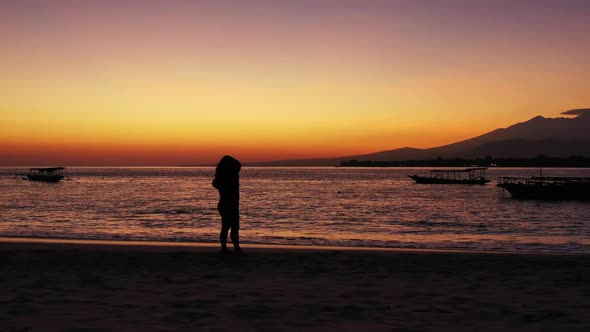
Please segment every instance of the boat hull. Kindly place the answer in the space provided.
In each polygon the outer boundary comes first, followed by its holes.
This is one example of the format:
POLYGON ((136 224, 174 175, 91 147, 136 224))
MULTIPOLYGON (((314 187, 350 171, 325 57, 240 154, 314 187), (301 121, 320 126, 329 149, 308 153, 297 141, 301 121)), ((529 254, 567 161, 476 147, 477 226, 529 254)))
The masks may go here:
POLYGON ((487 179, 448 179, 440 178, 426 177, 415 175, 409 175, 410 179, 411 178, 419 184, 456 184, 479 185, 483 185, 491 181, 487 179))
POLYGON ((510 193, 512 198, 519 199, 553 200, 590 200, 590 185, 586 183, 573 183, 557 185, 534 185, 522 183, 505 183, 497 185, 510 193))
POLYGON ((65 177, 62 175, 44 175, 32 174, 34 175, 28 174, 30 175, 27 175, 28 180, 33 181, 49 182, 53 183, 58 182, 65 177))

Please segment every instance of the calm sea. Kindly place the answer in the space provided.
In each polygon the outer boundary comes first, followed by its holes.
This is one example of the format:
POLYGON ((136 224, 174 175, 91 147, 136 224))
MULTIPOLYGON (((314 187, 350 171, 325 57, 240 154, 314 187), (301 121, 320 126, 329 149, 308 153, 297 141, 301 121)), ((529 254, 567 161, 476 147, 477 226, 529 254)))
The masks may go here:
MULTIPOLYGON (((590 252, 590 202, 553 202, 513 200, 494 184, 497 176, 538 176, 539 169, 509 169, 495 168, 488 171, 488 177, 495 180, 483 186, 443 185, 417 185, 407 175, 428 170, 415 168, 244 168, 241 175, 241 239, 245 243, 312 245, 361 246, 525 251, 530 252, 590 252)), ((211 184, 214 168, 67 168, 71 180, 54 184, 13 179, 13 174, 27 171, 21 168, 0 168, 0 236, 213 242, 217 241, 220 221, 216 209, 218 196, 211 184)), ((544 176, 590 176, 590 169, 544 169, 544 176)))

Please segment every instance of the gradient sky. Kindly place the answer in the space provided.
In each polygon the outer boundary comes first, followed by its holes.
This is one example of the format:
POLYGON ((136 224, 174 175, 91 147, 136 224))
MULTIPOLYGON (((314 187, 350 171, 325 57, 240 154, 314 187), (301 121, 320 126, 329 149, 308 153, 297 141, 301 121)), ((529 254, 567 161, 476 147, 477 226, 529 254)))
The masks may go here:
POLYGON ((14 1, 0 1, 0 165, 172 165, 214 162, 227 152, 244 161, 351 155, 403 147, 432 147, 462 140, 539 115, 554 117, 565 110, 590 106, 590 1, 545 0, 495 1, 383 1, 359 0, 143 1, 14 1))

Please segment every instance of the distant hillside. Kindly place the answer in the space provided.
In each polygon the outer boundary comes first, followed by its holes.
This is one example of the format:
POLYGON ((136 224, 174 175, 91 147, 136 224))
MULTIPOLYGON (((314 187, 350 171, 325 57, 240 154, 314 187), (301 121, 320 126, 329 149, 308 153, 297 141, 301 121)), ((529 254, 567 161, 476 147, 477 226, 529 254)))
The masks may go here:
POLYGON ((356 160, 342 161, 340 166, 347 167, 452 167, 461 168, 477 166, 484 167, 577 167, 590 168, 590 157, 577 156, 563 157, 548 157, 545 155, 539 155, 532 158, 497 158, 487 157, 483 159, 470 159, 456 158, 448 159, 440 158, 428 160, 414 160, 392 161, 358 161, 356 160))
POLYGON ((574 155, 583 156, 590 156, 590 109, 580 109, 566 112, 563 114, 578 115, 574 118, 546 118, 539 116, 506 128, 501 128, 476 137, 448 145, 425 149, 418 149, 408 147, 363 155, 347 156, 332 158, 287 160, 255 163, 249 163, 250 166, 334 166, 345 160, 373 161, 428 160, 439 158, 460 158, 473 159, 491 156, 498 158, 531 158, 542 154, 554 157, 566 157, 574 155))

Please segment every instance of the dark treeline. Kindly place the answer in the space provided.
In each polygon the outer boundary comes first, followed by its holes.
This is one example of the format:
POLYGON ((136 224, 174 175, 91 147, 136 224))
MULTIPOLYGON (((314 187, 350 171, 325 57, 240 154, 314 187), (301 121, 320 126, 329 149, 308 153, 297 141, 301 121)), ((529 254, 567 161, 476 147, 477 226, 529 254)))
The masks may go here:
POLYGON ((571 156, 567 158, 561 158, 545 156, 539 156, 534 158, 498 158, 488 157, 481 159, 474 159, 452 158, 446 159, 440 158, 429 160, 382 161, 366 161, 350 160, 341 162, 339 166, 346 167, 470 167, 474 166, 483 167, 590 167, 590 157, 578 156, 571 156))

